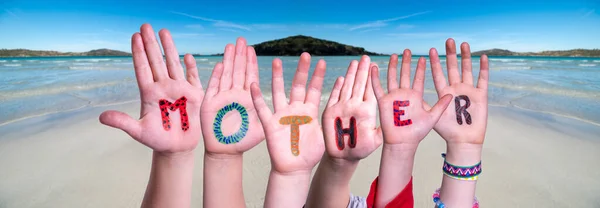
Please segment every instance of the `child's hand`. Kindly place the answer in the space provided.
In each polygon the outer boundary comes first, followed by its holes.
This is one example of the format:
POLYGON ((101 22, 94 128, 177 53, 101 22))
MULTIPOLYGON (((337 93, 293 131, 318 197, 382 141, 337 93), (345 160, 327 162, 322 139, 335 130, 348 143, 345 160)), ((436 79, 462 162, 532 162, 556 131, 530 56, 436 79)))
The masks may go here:
POLYGON ((258 84, 253 84, 251 89, 253 100, 264 129, 268 148, 272 164, 272 171, 283 174, 301 171, 310 173, 312 169, 321 158, 324 151, 323 134, 318 121, 318 111, 321 95, 321 90, 326 67, 325 61, 321 60, 318 62, 307 92, 306 91, 306 83, 308 78, 310 65, 310 55, 307 53, 303 53, 300 58, 297 70, 293 80, 289 104, 286 100, 286 96, 284 90, 284 84, 282 64, 281 60, 277 59, 273 61, 272 95, 275 114, 272 114, 265 102, 258 84))
POLYGON ((421 57, 418 62, 412 88, 410 85, 410 74, 411 54, 410 50, 406 49, 403 54, 400 76, 400 85, 399 89, 396 79, 396 66, 398 62, 398 57, 394 55, 390 59, 388 74, 388 95, 383 91, 379 79, 379 72, 376 68, 372 70, 372 79, 374 91, 378 101, 381 122, 385 144, 404 144, 416 146, 429 133, 440 117, 442 113, 448 105, 452 97, 451 95, 443 96, 440 95, 440 99, 430 111, 426 110, 426 104, 423 99, 425 68, 426 67, 425 58, 421 57))
POLYGON ((468 43, 461 44, 462 74, 462 79, 459 73, 457 59, 455 43, 453 39, 448 39, 446 43, 447 65, 449 86, 447 83, 441 67, 437 51, 433 47, 430 51, 431 66, 435 87, 439 97, 449 94, 453 95, 454 97, 450 105, 444 112, 434 129, 450 144, 467 144, 482 145, 484 140, 487 122, 487 88, 489 68, 487 56, 483 55, 480 59, 480 69, 479 78, 477 82, 477 87, 474 87, 470 49, 468 43))
POLYGON ((132 49, 135 72, 141 96, 141 108, 140 119, 136 120, 124 113, 115 111, 106 111, 100 115, 100 122, 106 125, 123 130, 136 140, 160 153, 172 153, 191 152, 196 146, 201 132, 199 114, 203 96, 203 92, 194 58, 189 54, 185 56, 184 60, 187 70, 187 75, 184 75, 179 56, 168 30, 163 29, 159 33, 166 57, 166 65, 152 27, 148 24, 144 24, 141 28, 141 33, 135 33, 132 38, 132 49))
POLYGON ((360 62, 352 61, 349 67, 345 78, 342 77, 338 78, 333 88, 322 119, 326 148, 328 154, 331 158, 355 161, 365 158, 378 148, 382 142, 381 128, 377 128, 377 101, 374 95, 369 73, 370 68, 377 68, 376 64, 370 64, 370 58, 367 56, 363 56, 360 62))
POLYGON ((228 44, 225 49, 223 63, 217 63, 214 68, 212 74, 206 93, 206 98, 202 104, 201 111, 201 119, 202 123, 205 148, 207 153, 212 154, 241 154, 255 146, 264 139, 264 133, 253 104, 250 92, 250 83, 259 83, 257 58, 254 50, 251 46, 247 46, 245 38, 238 38, 236 45, 228 44))

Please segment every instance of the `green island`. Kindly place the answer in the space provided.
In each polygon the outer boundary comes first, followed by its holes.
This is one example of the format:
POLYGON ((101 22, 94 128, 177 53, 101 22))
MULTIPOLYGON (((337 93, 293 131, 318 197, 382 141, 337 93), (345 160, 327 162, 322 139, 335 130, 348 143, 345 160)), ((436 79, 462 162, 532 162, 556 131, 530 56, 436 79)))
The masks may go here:
POLYGON ((532 52, 514 52, 509 50, 503 49, 499 49, 495 48, 497 49, 492 49, 479 51, 471 53, 474 56, 479 56, 485 54, 488 56, 532 56, 553 57, 600 57, 600 49, 583 49, 561 50, 550 51, 532 52))
POLYGON ((116 50, 106 49, 98 49, 85 52, 67 52, 49 51, 39 50, 17 49, 0 49, 0 57, 47 57, 70 56, 131 56, 131 53, 116 50))
POLYGON ((357 47, 339 43, 337 42, 315 38, 309 36, 297 35, 279 39, 267 41, 253 45, 257 54, 257 55, 272 56, 300 56, 304 51, 316 56, 342 56, 346 55, 350 56, 363 55, 385 55, 368 51, 361 47, 357 47))
MULTIPOLYGON (((361 47, 357 47, 336 42, 302 35, 297 35, 280 39, 272 40, 263 42, 253 45, 258 56, 299 56, 302 52, 307 52, 315 56, 346 56, 369 55, 377 56, 378 55, 387 55, 368 51, 361 47)), ((100 49, 83 52, 66 52, 22 49, 0 49, 0 57, 34 57, 57 56, 131 56, 131 53, 116 50, 106 49, 100 49)), ((479 56, 483 54, 490 56, 534 56, 557 57, 600 57, 600 49, 580 49, 531 52, 516 52, 504 49, 496 49, 483 50, 471 53, 474 56, 479 56)), ((222 56, 222 53, 208 55, 211 56, 222 56)), ((201 54, 193 54, 196 56, 204 56, 201 54)))

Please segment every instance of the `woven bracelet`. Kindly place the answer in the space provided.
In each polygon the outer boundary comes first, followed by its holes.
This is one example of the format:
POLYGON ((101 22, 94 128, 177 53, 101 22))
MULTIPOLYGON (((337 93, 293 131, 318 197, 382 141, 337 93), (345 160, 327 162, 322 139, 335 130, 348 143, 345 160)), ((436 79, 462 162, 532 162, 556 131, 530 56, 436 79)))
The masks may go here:
POLYGON ((446 154, 442 152, 442 157, 444 158, 444 162, 443 167, 442 169, 444 174, 452 178, 459 180, 477 180, 479 175, 482 171, 481 164, 481 162, 480 162, 473 166, 458 166, 451 164, 446 161, 446 154))
MULTIPOLYGON (((440 196, 440 189, 438 188, 433 194, 432 199, 433 197, 433 202, 434 202, 437 208, 447 208, 443 202, 441 201, 440 196)), ((479 208, 479 203, 476 197, 475 196, 473 203, 473 208, 479 208)))

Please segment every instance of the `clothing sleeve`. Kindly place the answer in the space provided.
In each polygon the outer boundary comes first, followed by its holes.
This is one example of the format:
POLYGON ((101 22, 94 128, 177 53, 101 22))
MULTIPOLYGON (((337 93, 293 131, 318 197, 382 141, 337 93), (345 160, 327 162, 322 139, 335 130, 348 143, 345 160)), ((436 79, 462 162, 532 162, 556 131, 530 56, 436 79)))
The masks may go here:
POLYGON ((350 194, 350 200, 348 205, 347 208, 367 208, 366 198, 358 196, 354 196, 353 194, 350 194))
MULTIPOLYGON (((400 193, 391 201, 384 207, 386 208, 413 208, 414 206, 414 202, 412 186, 412 176, 410 180, 408 183, 400 193)), ((371 185, 370 191, 368 196, 367 199, 367 207, 369 208, 373 208, 375 204, 375 202, 377 195, 377 188, 378 178, 376 178, 371 185)))

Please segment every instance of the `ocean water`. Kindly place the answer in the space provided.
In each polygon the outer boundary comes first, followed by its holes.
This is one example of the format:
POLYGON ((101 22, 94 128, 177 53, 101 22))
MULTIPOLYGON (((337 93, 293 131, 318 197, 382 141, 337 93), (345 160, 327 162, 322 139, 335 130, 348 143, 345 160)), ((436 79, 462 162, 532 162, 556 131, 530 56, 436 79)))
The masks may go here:
MULTIPOLYGON (((63 57, 37 58, 0 58, 0 125, 36 116, 78 109, 138 101, 139 95, 134 73, 131 57, 63 57)), ((489 101, 491 105, 503 106, 559 115, 578 119, 600 125, 600 58, 534 57, 495 57, 490 59, 489 101)), ((327 60, 327 70, 322 99, 325 103, 335 80, 338 76, 344 76, 350 61, 361 57, 344 56, 346 57, 313 57, 312 66, 321 58, 327 60)), ((271 62, 274 57, 259 57, 260 84, 266 97, 270 99, 271 62)), ((205 87, 213 66, 220 61, 222 57, 196 57, 202 83, 205 87)), ((298 57, 281 57, 284 65, 284 75, 286 82, 286 91, 288 91, 298 62, 298 57)), ((370 58, 381 67, 382 86, 386 86, 386 70, 389 57, 377 56, 370 58)), ((435 93, 428 62, 426 78, 426 96, 432 97, 435 93)), ((479 59, 475 58, 473 62, 474 69, 479 69, 479 59)), ((418 56, 413 59, 413 76, 418 56)), ((445 59, 442 57, 442 65, 445 69, 445 59)), ((478 76, 478 70, 474 70, 474 74, 478 76)))

